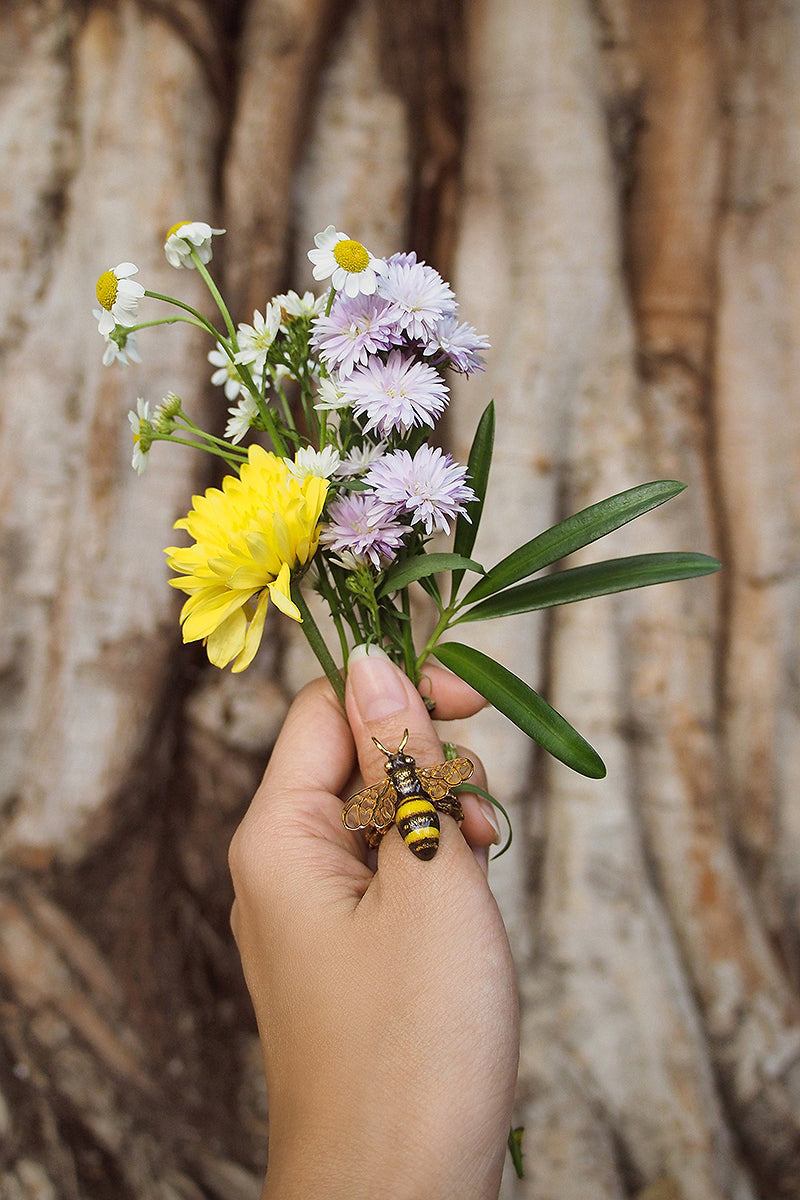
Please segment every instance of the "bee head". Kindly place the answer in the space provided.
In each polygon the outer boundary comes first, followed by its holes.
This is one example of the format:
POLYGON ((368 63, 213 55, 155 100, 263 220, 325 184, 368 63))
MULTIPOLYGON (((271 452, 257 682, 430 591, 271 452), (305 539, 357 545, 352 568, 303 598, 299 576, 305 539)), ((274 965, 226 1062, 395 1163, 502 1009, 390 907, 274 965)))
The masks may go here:
POLYGON ((375 737, 372 739, 375 744, 386 756, 385 771, 389 774, 400 767, 414 767, 415 761, 412 757, 403 753, 404 748, 408 740, 409 732, 406 728, 404 732, 397 751, 392 751, 387 748, 375 737))

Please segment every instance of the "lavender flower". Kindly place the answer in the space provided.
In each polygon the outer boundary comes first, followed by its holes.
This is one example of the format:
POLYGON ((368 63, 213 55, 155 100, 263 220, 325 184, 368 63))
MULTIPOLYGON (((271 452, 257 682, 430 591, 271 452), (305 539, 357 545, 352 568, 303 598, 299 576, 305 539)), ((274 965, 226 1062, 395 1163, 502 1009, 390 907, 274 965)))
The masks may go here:
POLYGON ((409 339, 427 341, 436 325, 444 318, 455 314, 456 308, 454 293, 435 269, 425 264, 410 260, 411 255, 396 255, 387 260, 387 271, 378 281, 378 293, 391 303, 396 315, 397 326, 409 339))
POLYGON ((451 520, 465 511, 465 505, 476 498, 473 489, 466 484, 466 468, 440 449, 425 443, 413 455, 404 450, 394 451, 373 464, 365 477, 364 482, 373 488, 375 496, 384 505, 393 508, 397 515, 407 515, 413 524, 423 524, 427 536, 438 530, 449 534, 451 520))
POLYGON ((362 565, 368 561, 379 571, 395 558, 396 552, 401 546, 407 527, 399 523, 394 513, 378 500, 373 492, 361 491, 346 493, 337 497, 329 506, 327 522, 320 531, 320 542, 342 556, 344 563, 362 565))
POLYGON ((392 350, 385 362, 376 356, 370 358, 366 364, 355 369, 349 379, 340 381, 340 390, 351 404, 356 414, 367 418, 365 432, 376 431, 379 437, 386 437, 392 430, 405 431, 417 425, 431 425, 447 406, 448 394, 447 387, 438 372, 430 365, 420 362, 397 350, 392 350))
POLYGON ((459 324, 456 316, 450 316, 441 321, 432 332, 431 338, 423 352, 425 356, 433 356, 433 362, 440 365, 453 367, 457 371, 470 374, 477 370, 483 370, 485 363, 481 351, 489 348, 488 338, 484 335, 479 335, 471 324, 463 323, 459 324))
POLYGON ((328 370, 337 369, 342 379, 350 376, 356 365, 365 363, 369 355, 388 350, 396 341, 395 330, 395 313, 388 301, 374 295, 358 295, 352 298, 339 293, 329 316, 319 315, 313 323, 312 343, 328 370))

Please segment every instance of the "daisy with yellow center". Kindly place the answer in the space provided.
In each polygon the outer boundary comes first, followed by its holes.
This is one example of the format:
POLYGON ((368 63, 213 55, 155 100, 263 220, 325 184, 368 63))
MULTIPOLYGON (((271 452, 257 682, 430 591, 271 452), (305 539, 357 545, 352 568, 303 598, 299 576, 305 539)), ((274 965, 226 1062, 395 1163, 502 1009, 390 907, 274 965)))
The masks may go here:
POLYGON ((165 255, 171 266, 178 268, 195 268, 196 264, 192 256, 193 250, 202 263, 208 263, 212 257, 211 237, 225 233, 225 229, 215 229, 204 222, 179 221, 168 230, 165 241, 165 255))
POLYGON ((136 324, 139 300, 145 295, 145 287, 129 278, 139 271, 133 263, 123 262, 101 274, 97 280, 96 293, 101 309, 96 311, 99 332, 107 339, 117 325, 131 327, 136 324))
POLYGON ((219 668, 231 664, 235 673, 248 667, 260 645, 269 599, 287 616, 301 622, 301 613, 290 594, 292 571, 307 564, 317 550, 320 518, 329 485, 328 481, 312 474, 299 479, 291 471, 286 460, 253 444, 239 476, 227 475, 220 486, 193 498, 194 508, 174 526, 186 530, 195 541, 188 548, 168 547, 168 565, 180 575, 168 582, 189 595, 180 615, 184 642, 204 640, 210 661, 219 668))
POLYGON ((320 280, 330 277, 332 286, 337 291, 343 290, 347 296, 354 297, 359 294, 372 295, 377 289, 377 276, 386 274, 387 264, 381 259, 374 258, 362 244, 337 231, 332 224, 314 237, 316 249, 308 251, 308 257, 313 265, 313 278, 320 280))

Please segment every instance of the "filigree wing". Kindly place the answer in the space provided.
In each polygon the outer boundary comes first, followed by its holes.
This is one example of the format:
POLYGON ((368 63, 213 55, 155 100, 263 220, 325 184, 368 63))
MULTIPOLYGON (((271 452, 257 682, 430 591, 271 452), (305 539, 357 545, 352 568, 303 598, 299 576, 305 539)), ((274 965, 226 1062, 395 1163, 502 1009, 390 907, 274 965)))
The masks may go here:
POLYGON ((473 763, 467 757, 453 759, 427 767, 418 768, 417 773, 421 783, 430 796, 434 801, 443 799, 451 788, 469 779, 474 769, 473 763))
POLYGON ((353 831, 374 828, 380 831, 388 828, 393 823, 396 805, 396 794, 390 780, 387 779, 364 789, 350 797, 343 810, 342 819, 346 828, 353 831))

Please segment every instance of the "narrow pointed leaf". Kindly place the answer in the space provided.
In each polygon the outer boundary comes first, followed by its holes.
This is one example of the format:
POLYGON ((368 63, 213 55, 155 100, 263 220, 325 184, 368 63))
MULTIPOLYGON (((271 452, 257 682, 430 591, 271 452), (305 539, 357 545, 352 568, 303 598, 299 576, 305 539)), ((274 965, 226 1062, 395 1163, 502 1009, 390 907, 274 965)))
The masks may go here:
POLYGON ((478 563, 459 554, 443 552, 418 555, 399 564, 388 572, 376 594, 379 598, 400 590, 415 581, 439 572, 455 570, 468 570, 483 574, 485 569, 478 563))
POLYGON ((667 480, 643 484, 608 498, 577 513, 540 534, 495 565, 470 591, 464 599, 469 602, 475 602, 514 584, 601 537, 670 499, 684 490, 686 484, 667 480))
POLYGON ((484 600, 462 614, 455 623, 489 619, 521 613, 646 586, 705 575, 717 571, 721 565, 717 560, 703 554, 672 552, 625 557, 567 569, 501 592, 484 600))
POLYGON ((469 557, 475 542, 487 489, 493 449, 495 424, 494 402, 490 401, 480 418, 473 441, 468 460, 468 481, 476 495, 476 500, 469 503, 466 507, 466 513, 459 516, 456 523, 453 548, 455 553, 469 557))
POLYGON ((592 778, 604 778, 606 769, 599 755, 571 725, 537 693, 518 677, 480 651, 459 643, 449 642, 436 647, 434 654, 440 662, 474 688, 529 736, 555 757, 579 773, 592 778))

